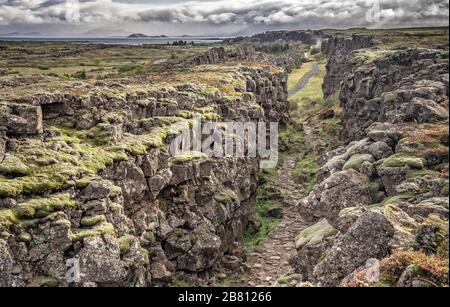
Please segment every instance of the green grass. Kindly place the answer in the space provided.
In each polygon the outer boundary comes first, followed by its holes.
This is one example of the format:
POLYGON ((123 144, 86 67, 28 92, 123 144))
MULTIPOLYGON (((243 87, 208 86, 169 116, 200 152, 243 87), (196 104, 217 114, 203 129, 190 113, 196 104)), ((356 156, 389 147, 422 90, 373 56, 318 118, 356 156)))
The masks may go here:
POLYGON ((313 62, 307 62, 302 65, 301 68, 294 70, 290 75, 289 73, 288 84, 288 90, 290 90, 295 87, 300 80, 313 70, 312 65, 313 67, 313 62))
MULTIPOLYGON (((320 150, 330 150, 341 143, 340 136, 342 129, 342 124, 338 115, 332 118, 321 120, 318 116, 322 112, 332 108, 338 110, 337 106, 339 101, 339 93, 325 99, 322 88, 326 72, 326 61, 322 54, 314 54, 313 59, 318 63, 319 71, 302 90, 290 97, 292 118, 299 123, 306 125, 312 130, 317 139, 323 143, 323 148, 320 150)), ((317 182, 316 178, 319 171, 320 167, 316 161, 319 154, 321 154, 308 137, 303 129, 288 127, 281 135, 282 143, 288 144, 289 152, 297 154, 296 162, 293 172, 293 176, 302 189, 305 194, 309 193, 317 182)), ((296 84, 300 78, 312 70, 312 63, 305 63, 301 69, 293 72, 289 78, 291 85, 296 84)))
POLYGON ((17 42, 19 43, 0 43, 2 50, 2 57, 0 61, 0 69, 12 74, 16 74, 24 76, 39 75, 50 75, 66 78, 84 70, 88 79, 110 77, 139 75, 147 72, 150 68, 155 62, 170 59, 172 53, 176 53, 179 60, 183 59, 206 50, 208 46, 107 46, 82 44, 17 42))
POLYGON ((280 219, 275 218, 268 216, 268 211, 275 206, 281 206, 277 203, 273 202, 267 202, 263 200, 259 199, 257 202, 255 219, 259 222, 260 226, 256 233, 252 233, 248 232, 244 233, 244 244, 248 253, 252 252, 265 240, 276 227, 280 223, 280 219))
POLYGON ((246 247, 246 251, 250 253, 262 243, 270 234, 282 220, 270 216, 269 213, 270 209, 278 208, 282 206, 280 199, 274 200, 271 190, 276 189, 276 185, 274 181, 275 177, 277 174, 279 166, 283 164, 283 160, 284 154, 281 154, 279 161, 278 167, 268 170, 267 169, 260 171, 260 177, 264 178, 266 183, 258 187, 257 196, 256 212, 253 218, 259 226, 258 229, 253 229, 249 230, 244 233, 244 246, 246 247))
POLYGON ((305 110, 309 109, 313 105, 319 104, 323 102, 324 98, 323 90, 322 88, 326 72, 325 63, 318 63, 319 68, 319 72, 315 76, 309 80, 308 84, 301 90, 289 98, 292 105, 292 115, 297 118, 302 116, 305 110))

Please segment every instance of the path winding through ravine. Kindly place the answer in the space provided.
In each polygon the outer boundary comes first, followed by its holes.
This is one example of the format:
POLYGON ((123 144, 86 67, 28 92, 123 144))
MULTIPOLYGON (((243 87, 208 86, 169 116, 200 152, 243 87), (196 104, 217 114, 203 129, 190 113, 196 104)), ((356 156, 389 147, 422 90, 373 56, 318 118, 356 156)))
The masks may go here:
MULTIPOLYGON (((296 252, 295 245, 295 237, 304 229, 309 226, 304 221, 296 208, 297 203, 305 196, 296 182, 292 173, 295 165, 296 159, 296 155, 289 155, 284 158, 283 164, 279 169, 276 176, 275 183, 282 192, 284 201, 283 210, 283 216, 282 220, 261 245, 256 248, 252 253, 248 255, 246 266, 250 268, 250 272, 242 277, 237 286, 251 287, 258 286, 271 286, 275 285, 278 279, 291 273, 292 269, 288 262, 291 256, 296 252)), ((303 89, 314 76, 319 73, 319 67, 317 63, 313 63, 313 70, 303 77, 289 93, 290 97, 303 89)))

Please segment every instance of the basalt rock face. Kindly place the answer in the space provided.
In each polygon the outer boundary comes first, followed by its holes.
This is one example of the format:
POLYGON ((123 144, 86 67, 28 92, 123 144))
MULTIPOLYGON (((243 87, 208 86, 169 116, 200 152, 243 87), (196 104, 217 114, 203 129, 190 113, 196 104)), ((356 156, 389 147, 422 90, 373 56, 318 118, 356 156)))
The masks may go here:
POLYGON ((259 163, 255 158, 208 158, 198 153, 172 157, 168 152, 168 146, 190 123, 194 116, 217 121, 277 121, 283 124, 288 123, 287 78, 285 73, 261 69, 226 66, 214 68, 214 78, 223 80, 224 88, 217 88, 194 78, 210 79, 210 67, 195 67, 190 83, 176 81, 166 84, 121 83, 109 81, 93 83, 72 82, 69 86, 39 94, 25 93, 19 97, 9 97, 5 90, 5 101, 0 108, 0 286, 161 286, 169 284, 176 275, 182 272, 205 279, 225 255, 235 251, 255 207, 255 196, 259 163))
POLYGON ((330 95, 334 91, 340 91, 340 102, 343 109, 341 117, 344 126, 343 137, 349 144, 324 155, 318 177, 319 183, 310 194, 298 204, 298 208, 313 224, 306 233, 316 239, 297 246, 298 254, 291 259, 297 272, 303 274, 310 281, 323 286, 360 286, 385 285, 392 286, 431 285, 448 286, 448 224, 448 165, 449 161, 448 96, 448 50, 412 48, 382 50, 377 47, 366 49, 370 42, 368 38, 344 39, 339 36, 325 41, 323 47, 329 58, 326 90, 330 95), (331 231, 319 231, 325 223, 331 231), (433 269, 424 264, 429 261, 436 264, 433 269), (442 266, 444 274, 440 274, 437 266, 442 266), (414 269, 418 264, 422 269, 414 269), (341 75, 339 83, 337 72, 341 75))
POLYGON ((236 48, 235 50, 227 52, 224 47, 212 48, 202 54, 194 56, 186 61, 183 65, 212 65, 221 64, 229 62, 245 62, 264 63, 273 65, 277 67, 284 68, 285 72, 290 72, 295 69, 300 67, 305 60, 302 54, 300 54, 294 50, 286 53, 275 55, 257 52, 254 47, 244 45, 236 48))
POLYGON ((261 54, 256 52, 254 48, 248 47, 240 47, 233 51, 228 52, 222 47, 217 48, 212 48, 200 55, 195 56, 187 60, 187 64, 196 65, 212 65, 224 63, 230 61, 247 61, 251 62, 261 60, 265 57, 261 54))
POLYGON ((367 128, 375 122, 385 122, 394 124, 409 123, 435 123, 448 119, 448 51, 416 48, 391 52, 381 53, 372 63, 362 64, 369 56, 376 56, 377 51, 359 52, 350 60, 343 76, 343 83, 341 89, 341 104, 344 110, 342 117, 345 126, 344 139, 351 140, 363 137, 367 128))
POLYGON ((322 53, 326 55, 328 59, 327 68, 327 73, 324 80, 323 88, 325 97, 327 97, 334 93, 339 89, 343 73, 346 67, 347 60, 351 58, 352 51, 373 46, 373 40, 371 36, 353 34, 355 35, 328 35, 323 35, 322 46, 321 44, 322 53))

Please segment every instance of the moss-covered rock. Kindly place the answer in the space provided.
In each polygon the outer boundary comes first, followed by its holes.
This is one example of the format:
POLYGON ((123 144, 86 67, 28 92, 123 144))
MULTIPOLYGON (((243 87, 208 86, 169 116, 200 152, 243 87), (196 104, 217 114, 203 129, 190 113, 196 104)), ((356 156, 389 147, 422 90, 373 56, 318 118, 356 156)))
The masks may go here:
POLYGON ((16 216, 13 211, 14 210, 8 209, 0 209, 0 230, 5 231, 7 231, 11 225, 16 224, 18 221, 16 216))
POLYGON ((335 228, 330 225, 325 218, 318 223, 302 231, 296 238, 296 248, 299 249, 304 246, 309 245, 313 246, 323 241, 324 239, 334 235, 338 232, 335 228))
POLYGON ((106 222, 106 217, 103 215, 96 215, 94 216, 90 216, 82 218, 81 222, 81 226, 86 227, 91 227, 101 223, 106 222))
POLYGON ((6 154, 3 159, 3 160, 0 164, 0 174, 6 176, 22 176, 26 175, 30 172, 30 168, 25 164, 21 161, 21 159, 15 156, 10 154, 6 154))
POLYGON ((370 163, 374 162, 374 159, 372 155, 368 154, 356 154, 358 155, 353 155, 344 166, 343 168, 344 170, 353 169, 357 171, 359 171, 361 167, 364 162, 370 162, 370 163))
POLYGON ((14 211, 15 215, 19 218, 25 218, 30 219, 36 217, 38 218, 47 216, 52 213, 56 211, 63 210, 67 208, 74 208, 76 205, 75 201, 72 200, 70 194, 66 193, 61 194, 57 194, 46 197, 32 199, 22 203, 18 204, 14 211))
POLYGON ((191 152, 182 153, 178 155, 172 156, 174 157, 169 158, 169 162, 173 164, 180 164, 192 161, 197 160, 207 159, 209 157, 205 154, 200 152, 191 151, 191 152))
POLYGON ((77 229, 72 231, 72 235, 71 236, 72 240, 77 241, 79 241, 85 238, 102 236, 105 235, 109 235, 114 237, 118 236, 117 235, 116 231, 113 225, 109 223, 102 223, 90 229, 77 229))
POLYGON ((136 238, 134 236, 130 235, 126 235, 124 236, 123 236, 118 239, 120 250, 122 255, 128 253, 129 250, 132 243, 136 238))
POLYGON ((397 154, 388 158, 383 162, 383 166, 386 167, 395 167, 399 168, 407 166, 413 169, 423 169, 424 167, 424 161, 420 158, 415 157, 402 154, 397 154))
POLYGON ((33 277, 32 281, 28 284, 28 287, 32 288, 36 288, 47 287, 52 288, 58 286, 59 283, 57 279, 53 277, 45 276, 35 276, 37 277, 33 277))
POLYGON ((238 201, 238 198, 236 194, 231 190, 225 190, 215 194, 213 197, 213 199, 219 203, 226 205, 230 205, 238 201))
POLYGON ((293 282, 299 282, 303 280, 303 276, 300 274, 291 274, 293 275, 284 276, 278 279, 277 282, 278 284, 283 285, 289 285, 293 282))
POLYGON ((413 193, 403 193, 405 194, 401 194, 390 197, 386 199, 385 200, 382 204, 383 206, 388 205, 397 204, 402 202, 406 202, 411 200, 415 198, 416 194, 415 196, 413 193))

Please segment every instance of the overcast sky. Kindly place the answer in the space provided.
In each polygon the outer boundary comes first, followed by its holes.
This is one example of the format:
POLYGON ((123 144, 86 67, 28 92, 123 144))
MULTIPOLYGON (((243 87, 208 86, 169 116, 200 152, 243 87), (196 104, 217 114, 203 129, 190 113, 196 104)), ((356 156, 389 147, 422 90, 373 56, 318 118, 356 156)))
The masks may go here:
POLYGON ((192 1, 178 0, 9 0, 0 0, 0 34, 15 32, 38 32, 45 35, 61 36, 106 35, 124 35, 138 32, 150 35, 181 35, 185 34, 198 35, 212 35, 216 36, 250 34, 267 30, 290 29, 305 29, 367 27, 371 28, 448 25, 449 11, 449 0, 276 0, 198 0, 192 1), (367 17, 367 11, 380 14, 371 14, 367 17))

